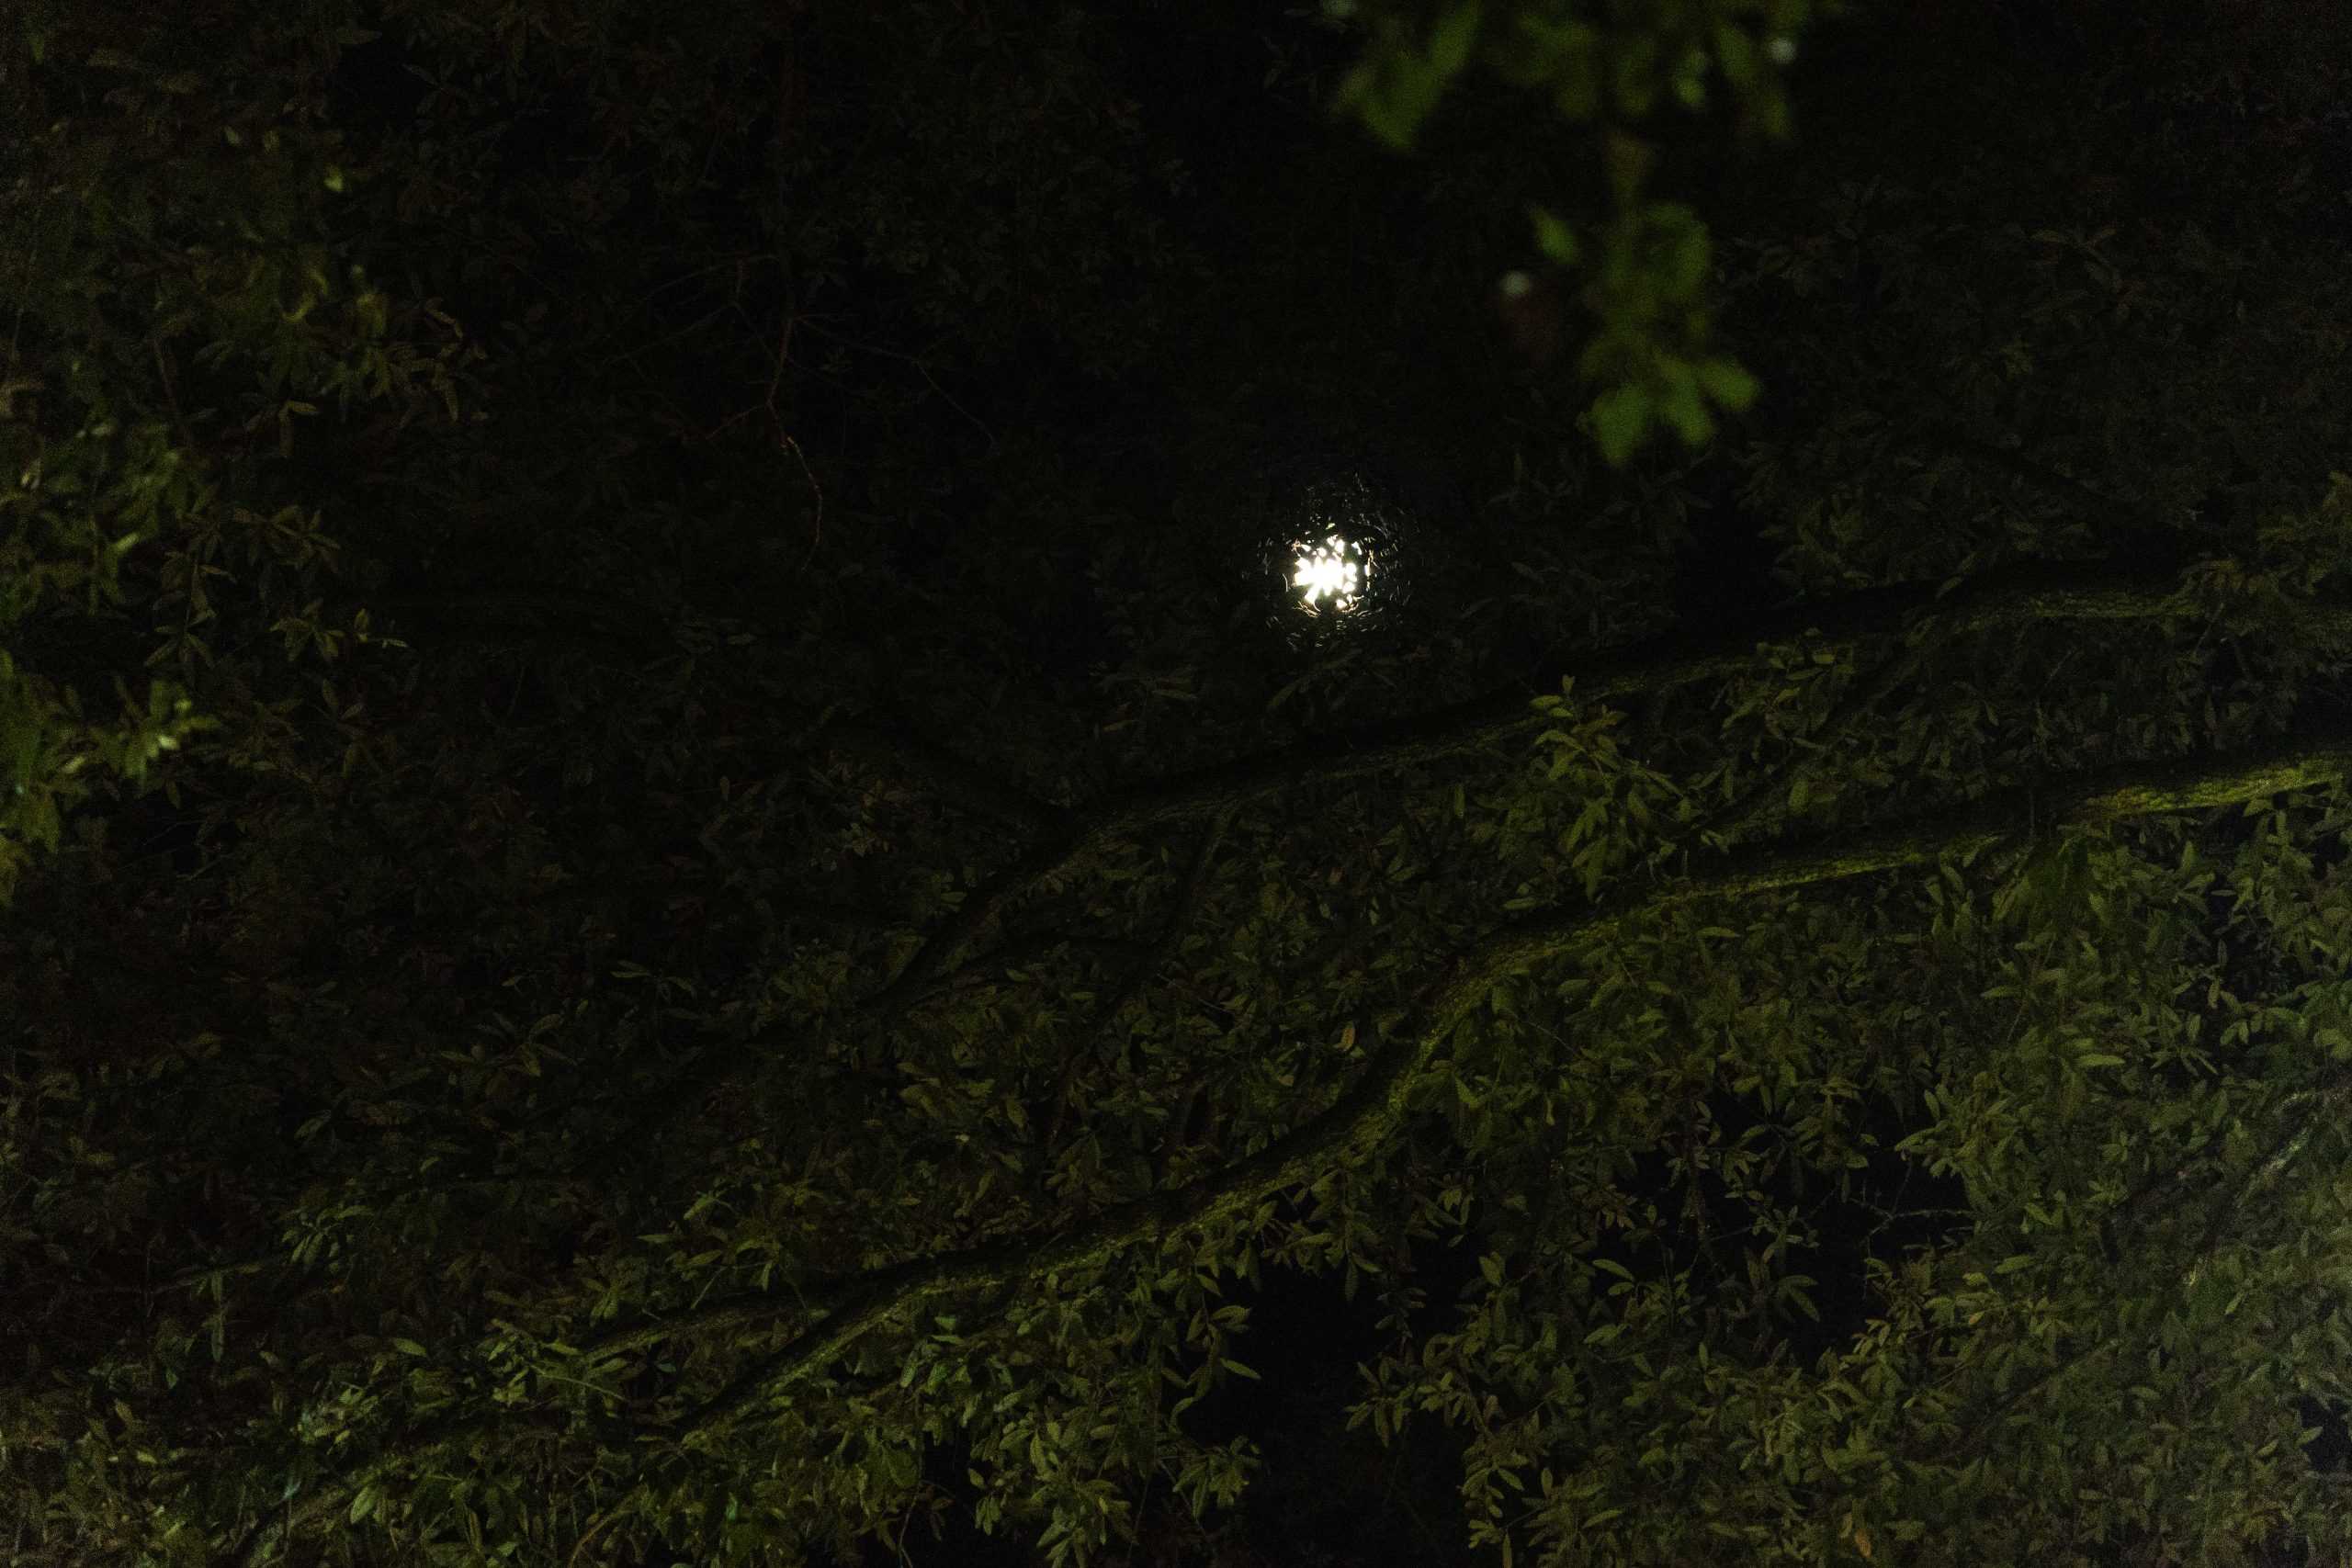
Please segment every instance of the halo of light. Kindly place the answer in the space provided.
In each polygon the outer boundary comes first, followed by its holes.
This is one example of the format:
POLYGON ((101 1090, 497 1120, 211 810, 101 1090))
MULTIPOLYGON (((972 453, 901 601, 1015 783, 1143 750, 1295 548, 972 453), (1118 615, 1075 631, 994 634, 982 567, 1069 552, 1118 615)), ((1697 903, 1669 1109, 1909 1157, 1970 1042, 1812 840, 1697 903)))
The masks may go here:
POLYGON ((1294 545, 1295 570, 1291 584, 1298 593, 1302 611, 1308 615, 1344 615, 1354 608, 1368 579, 1370 563, 1366 551, 1355 541, 1334 530, 1319 540, 1300 540, 1294 545))
POLYGON ((1307 457, 1283 465, 1268 475, 1258 566, 1273 599, 1270 620, 1294 646, 1375 632, 1396 623, 1409 599, 1413 529, 1408 513, 1382 493, 1364 474, 1339 462, 1307 457))

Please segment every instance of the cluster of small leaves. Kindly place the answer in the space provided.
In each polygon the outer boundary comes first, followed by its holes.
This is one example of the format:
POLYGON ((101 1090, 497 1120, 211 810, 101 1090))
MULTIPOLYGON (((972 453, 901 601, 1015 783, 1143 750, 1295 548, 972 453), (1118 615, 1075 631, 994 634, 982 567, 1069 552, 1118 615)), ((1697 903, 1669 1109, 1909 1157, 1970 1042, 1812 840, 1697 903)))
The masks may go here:
POLYGON ((334 573, 338 540, 319 510, 287 496, 297 427, 330 405, 346 421, 374 406, 388 422, 458 416, 470 350, 445 316, 390 299, 335 244, 333 209, 364 172, 347 165, 338 133, 315 119, 314 83, 338 52, 368 39, 345 7, 325 5, 284 18, 291 58, 255 51, 191 63, 168 22, 120 7, 95 6, 28 20, 16 74, 38 118, 5 168, 16 293, 0 399, 0 444, 11 481, 0 497, 0 547, 10 586, 0 621, 8 771, 0 805, 0 897, 16 882, 28 845, 55 852, 60 821, 92 793, 143 793, 164 751, 225 748, 235 766, 283 767, 279 752, 235 746, 232 739, 284 683, 230 698, 220 656, 273 621, 287 638, 285 676, 368 637, 367 623, 292 622, 270 608, 285 594, 298 606, 334 573), (96 680, 111 683, 119 716, 102 716, 96 680), (138 693, 126 669, 162 669, 138 693))
POLYGON ((1537 250, 1549 263, 1579 280, 1595 334, 1576 361, 1579 378, 1600 389, 1577 423, 1612 468, 1623 468, 1659 428, 1670 429, 1687 448, 1704 447, 1716 427, 1711 405, 1742 412, 1759 391, 1755 377, 1734 360, 1710 351, 1710 239, 1705 221, 1686 204, 1645 196, 1657 149, 1631 131, 1669 96, 1687 113, 1704 111, 1714 78, 1729 88, 1739 134, 1785 140, 1792 128, 1781 73, 1816 10, 1807 0, 1724 0, 1661 7, 1616 7, 1605 21, 1555 6, 1460 0, 1428 17, 1423 5, 1330 0, 1337 14, 1361 19, 1368 34, 1363 54, 1340 85, 1334 103, 1397 151, 1411 148, 1443 96, 1476 59, 1511 90, 1541 96, 1569 126, 1595 126, 1613 214, 1590 220, 1589 262, 1574 221, 1542 205, 1530 208, 1537 250))

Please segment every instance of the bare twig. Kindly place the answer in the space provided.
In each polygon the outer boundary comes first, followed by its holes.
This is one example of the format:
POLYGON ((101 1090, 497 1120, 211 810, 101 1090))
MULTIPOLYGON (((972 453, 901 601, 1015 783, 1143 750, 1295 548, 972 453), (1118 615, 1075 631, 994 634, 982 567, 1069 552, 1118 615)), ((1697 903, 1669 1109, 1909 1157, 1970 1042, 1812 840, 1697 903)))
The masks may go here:
POLYGON ((185 417, 176 392, 175 382, 160 337, 151 332, 150 342, 160 379, 182 444, 192 457, 197 449, 197 443, 185 417))

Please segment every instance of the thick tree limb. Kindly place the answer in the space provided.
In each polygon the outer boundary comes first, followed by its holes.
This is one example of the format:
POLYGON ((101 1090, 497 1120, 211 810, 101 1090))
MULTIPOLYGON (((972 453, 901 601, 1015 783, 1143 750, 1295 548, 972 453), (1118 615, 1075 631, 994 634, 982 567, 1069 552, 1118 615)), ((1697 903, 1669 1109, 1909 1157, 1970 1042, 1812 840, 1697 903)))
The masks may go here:
MULTIPOLYGON (((948 966, 988 923, 1046 881, 1069 874, 1092 854, 1155 829, 1300 788, 1442 760, 1547 722, 1516 686, 1431 712, 1319 738, 1121 791, 1065 816, 1054 834, 980 885, 869 1003, 888 1018, 948 966)), ((1758 645, 1787 642, 1815 632, 1833 647, 1905 634, 1917 615, 1937 617, 1946 638, 2054 620, 2143 620, 2199 614, 2181 570, 2107 561, 2029 563, 1999 570, 1945 592, 1944 585, 1918 582, 1864 590, 1832 601, 1774 610, 1742 630, 1702 637, 1670 632, 1562 671, 1580 700, 1601 701, 1701 680, 1727 678, 1751 667, 1758 645)), ((2352 606, 2314 604, 2304 611, 2305 624, 2327 638, 2352 644, 2352 606)), ((1898 660, 1880 666, 1855 695, 1862 705, 1874 700, 1908 668, 1898 660)))
POLYGON ((1815 733, 1796 739, 1799 749, 1781 767, 1759 773, 1747 789, 1698 824, 1690 836, 1695 840, 1710 835, 1724 846, 1742 838, 1784 798, 1795 782, 1818 769, 1831 743, 1917 670, 1930 649, 1949 639, 1939 636, 1927 636, 1909 641, 1860 676, 1815 733))
MULTIPOLYGON (((983 883, 871 999, 871 1005, 887 1017, 932 982, 991 920, 1034 888, 1114 842, 1314 784, 1348 779, 1442 760, 1547 722, 1516 684, 1445 708, 1307 740, 1114 793, 1064 818, 1053 834, 983 883)), ((1702 637, 1678 631, 1653 637, 1562 671, 1582 701, 1601 701, 1706 679, 1728 678, 1752 667, 1758 645, 1790 641, 1814 632, 1834 646, 1903 634, 1917 613, 1947 617, 1951 636, 2052 619, 2150 619, 2194 613, 2177 572, 2108 562, 2039 562, 1996 571, 1946 593, 1941 585, 1921 582, 1863 590, 1838 599, 1770 611, 1744 629, 1702 637)), ((2352 642, 2352 609, 2314 609, 2334 634, 2352 642)))
MULTIPOLYGON (((1919 819, 1833 832, 1809 842, 1736 848, 1710 872, 1665 888, 1630 883, 1591 907, 1521 918, 1455 956, 1356 1081, 1324 1112, 1200 1182, 1106 1209, 1063 1231, 1010 1236, 970 1249, 912 1259, 832 1282, 789 1300, 766 1294, 722 1299, 670 1317, 588 1337, 582 1349, 602 1356, 646 1348, 684 1333, 761 1327, 806 1309, 827 1314, 696 1415, 707 1429, 720 1425, 800 1374, 824 1364, 868 1330, 950 1293, 1001 1288, 1012 1279, 1098 1266, 1120 1251, 1243 1214, 1272 1191, 1309 1185, 1333 1167, 1375 1151, 1405 1120, 1412 1089, 1498 979, 1566 955, 1580 942, 1629 919, 1698 899, 1736 897, 1976 856, 2026 833, 2030 812, 2056 824, 2098 826, 2167 812, 2216 807, 2352 778, 2352 726, 2335 725, 2241 754, 2123 764, 2044 784, 2032 801, 2015 788, 1919 819)), ((1093 837, 1216 808, 1294 784, 1325 760, 1293 750, 1287 762, 1263 759, 1132 793, 1089 814, 1091 827, 1056 837, 999 876, 1039 882, 1068 866, 1093 837)), ((2163 583, 2120 586, 2111 575, 2091 583, 2045 570, 2027 581, 1962 596, 1954 613, 1974 625, 2056 614, 2123 617, 2165 613, 2177 604, 2163 583)), ((316 1521, 368 1478, 433 1447, 490 1432, 507 1413, 436 1419, 397 1438, 366 1472, 334 1482, 248 1536, 238 1555, 248 1560, 267 1540, 316 1521)), ((1474 722, 1517 727, 1498 711, 1481 719, 1386 727, 1383 766, 1461 749, 1474 722)), ((1652 662, 1648 677, 1730 656, 1719 650, 1652 662)), ((1630 690, 1634 666, 1593 684, 1630 690)))
MULTIPOLYGON (((2027 791, 2013 788, 1923 820, 1885 825, 1803 844, 1765 844, 1735 851, 1713 872, 1668 888, 1633 887, 1588 909, 1524 918, 1457 956, 1422 1004, 1430 1022, 1415 1036, 1400 1030, 1328 1111, 1202 1183, 1110 1208, 1061 1234, 1005 1238, 978 1248, 887 1267, 788 1301, 768 1294, 721 1299, 673 1317, 588 1337, 582 1348, 601 1353, 646 1348, 679 1333, 749 1327, 807 1304, 831 1311, 823 1332, 804 1336, 810 1346, 846 1343, 871 1325, 943 1292, 1001 1284, 1009 1269, 1029 1275, 1098 1263, 1117 1249, 1233 1216, 1275 1189, 1310 1184, 1333 1164, 1377 1148, 1402 1120, 1408 1092, 1447 1039, 1502 977, 1563 955, 1577 942, 1631 918, 1703 898, 1735 897, 1978 855, 2026 833, 2027 791)), ((2219 807, 2352 778, 2352 726, 2237 756, 2124 764, 2077 776, 2047 790, 2041 804, 2065 826, 2112 824, 2162 813, 2219 807)))
POLYGON ((950 799, 1039 833, 1050 833, 1063 824, 1066 812, 1030 795, 927 736, 903 715, 887 707, 881 714, 860 719, 843 720, 820 729, 813 739, 820 745, 884 764, 909 765, 942 787, 950 799))
POLYGON ((1930 443, 1950 453, 1987 464, 2117 525, 2136 530, 2154 530, 2163 526, 2149 511, 2099 491, 2027 456, 2023 450, 2007 447, 1973 436, 1957 423, 1938 422, 1929 423, 1923 432, 1930 443))
MULTIPOLYGON (((929 992, 992 922, 1049 882, 1073 874, 1089 857, 1166 826, 1223 812, 1313 784, 1347 779, 1445 759, 1548 722, 1517 686, 1429 713, 1359 728, 1117 792, 1086 807, 1055 814, 1053 828, 1022 855, 983 881, 863 1007, 886 1027, 929 992)), ((1942 585, 1919 582, 1865 590, 1822 604, 1792 606, 1763 615, 1746 630, 1700 637, 1676 631, 1599 657, 1563 673, 1581 700, 1600 701, 1702 680, 1728 678, 1752 667, 1757 647, 1816 634, 1834 646, 1904 635, 1916 649, 1883 660, 1831 718, 1833 728, 1850 722, 1902 678, 1930 641, 2055 620, 2136 620, 2196 614, 2178 570, 2093 561, 2029 563, 1995 571, 1945 593, 1942 585)), ((692 1080, 632 1129, 640 1135, 786 1038, 773 1032, 698 1059, 692 1080)), ((1753 789, 1711 827, 1728 837, 1753 823, 1770 798, 1753 789)), ((2306 615, 2325 635, 2352 643, 2352 608, 2317 604, 2306 615)))

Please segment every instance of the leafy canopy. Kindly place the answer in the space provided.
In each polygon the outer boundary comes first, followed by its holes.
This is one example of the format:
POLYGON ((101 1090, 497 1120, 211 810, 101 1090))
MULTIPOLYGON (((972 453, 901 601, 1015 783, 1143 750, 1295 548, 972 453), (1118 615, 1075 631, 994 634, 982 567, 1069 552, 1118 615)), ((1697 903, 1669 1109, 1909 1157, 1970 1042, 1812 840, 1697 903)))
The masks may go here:
POLYGON ((184 17, 104 4, 22 11, 6 62, 8 747, 0 1060, 0 1488, 43 1562, 788 1562, 973 1554, 982 1531, 1058 1562, 1420 1543, 1514 1562, 2236 1562, 2351 1549, 2340 1476, 2349 944, 2342 210, 2322 181, 2344 83, 2296 6, 2230 7, 2141 43, 2087 3, 2015 37, 1977 6, 1806 28, 1789 72, 1806 141, 1742 155, 1658 127, 1689 199, 1661 220, 1628 128, 1465 90, 1476 69, 1609 83, 1608 117, 1648 112, 1617 80, 1641 36, 1758 20, 1720 6, 1366 14, 1363 36, 1241 7, 712 6, 690 44, 647 6, 214 2, 184 17), (1593 390, 1581 365, 1514 379, 1476 312, 1523 244, 1591 276, 1598 345, 1626 300, 1723 302, 1701 422, 1612 467, 1557 416, 1593 390), (1347 493, 1382 529, 1367 616, 1285 624, 1299 497, 1347 493), (1332 105, 1416 136, 1414 161, 1329 126, 1332 105), (1387 63, 1453 76, 1459 118, 1387 63))

